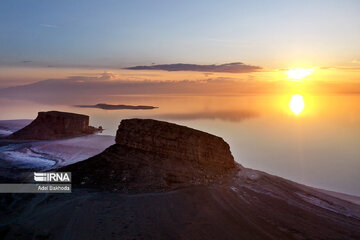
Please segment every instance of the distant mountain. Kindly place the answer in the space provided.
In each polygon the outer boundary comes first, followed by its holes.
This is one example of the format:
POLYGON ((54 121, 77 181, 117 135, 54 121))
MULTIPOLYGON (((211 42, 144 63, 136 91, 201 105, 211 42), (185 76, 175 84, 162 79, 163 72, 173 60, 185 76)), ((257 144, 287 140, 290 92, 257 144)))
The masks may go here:
POLYGON ((0 89, 0 96, 8 98, 30 100, 42 103, 51 104, 56 104, 79 105, 85 102, 105 102, 107 96, 132 95, 169 94, 193 94, 208 95, 252 93, 270 89, 275 89, 272 83, 260 84, 255 81, 250 81, 242 82, 242 81, 224 78, 209 78, 204 80, 194 81, 185 80, 179 81, 133 81, 111 80, 93 77, 85 77, 79 76, 62 79, 51 79, 25 85, 0 89))

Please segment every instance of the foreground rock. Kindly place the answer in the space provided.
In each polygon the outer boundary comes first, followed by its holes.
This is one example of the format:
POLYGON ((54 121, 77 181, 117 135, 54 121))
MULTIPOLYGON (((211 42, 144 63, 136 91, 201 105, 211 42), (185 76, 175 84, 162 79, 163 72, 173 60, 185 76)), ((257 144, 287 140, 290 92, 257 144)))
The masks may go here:
POLYGON ((222 138, 200 131, 170 123, 146 119, 131 119, 122 121, 116 134, 116 143, 108 148, 102 153, 82 162, 65 167, 59 170, 73 172, 73 182, 82 186, 97 187, 109 189, 144 190, 177 188, 197 184, 205 184, 216 181, 222 178, 228 173, 235 169, 235 163, 228 144, 222 138))
POLYGON ((236 240, 240 239, 249 240, 356 240, 360 239, 360 206, 338 199, 316 191, 310 188, 267 174, 247 169, 243 169, 221 184, 191 186, 173 191, 156 192, 137 194, 128 194, 120 192, 96 191, 83 189, 75 190, 70 194, 44 194, 4 196, 0 204, 0 235, 4 240, 51 239, 57 240, 70 239, 142 239, 146 240, 193 239, 200 240, 219 239, 236 240))
POLYGON ((37 118, 33 121, 27 126, 15 132, 6 138, 8 139, 21 140, 52 140, 64 138, 68 138, 86 135, 95 133, 98 129, 89 125, 89 116, 85 115, 72 113, 53 111, 47 112, 39 112, 37 118))

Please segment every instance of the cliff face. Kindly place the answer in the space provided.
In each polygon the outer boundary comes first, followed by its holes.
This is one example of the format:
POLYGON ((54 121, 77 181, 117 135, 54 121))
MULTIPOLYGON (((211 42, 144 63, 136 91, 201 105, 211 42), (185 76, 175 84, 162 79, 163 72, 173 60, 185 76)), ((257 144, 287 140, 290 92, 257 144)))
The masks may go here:
POLYGON ((149 152, 153 152, 160 156, 178 161, 191 164, 204 169, 209 172, 215 173, 225 171, 234 166, 234 160, 231 154, 229 145, 221 138, 210 134, 182 126, 166 122, 153 120, 133 119, 131 120, 123 120, 117 131, 116 138, 116 144, 149 152))
POLYGON ((112 145, 102 153, 87 160, 65 167, 59 171, 73 171, 73 183, 88 186, 97 186, 101 188, 146 190, 155 189, 173 188, 195 184, 204 184, 215 181, 222 177, 235 168, 235 163, 228 144, 222 138, 203 132, 186 127, 170 123, 160 121, 145 119, 131 119, 122 121, 117 132, 116 139, 116 144, 112 145))
POLYGON ((89 126, 89 116, 85 115, 64 112, 52 111, 47 112, 39 112, 37 118, 27 126, 10 135, 8 138, 10 139, 23 140, 50 140, 73 137, 85 135, 94 133, 97 129, 93 127, 89 126))

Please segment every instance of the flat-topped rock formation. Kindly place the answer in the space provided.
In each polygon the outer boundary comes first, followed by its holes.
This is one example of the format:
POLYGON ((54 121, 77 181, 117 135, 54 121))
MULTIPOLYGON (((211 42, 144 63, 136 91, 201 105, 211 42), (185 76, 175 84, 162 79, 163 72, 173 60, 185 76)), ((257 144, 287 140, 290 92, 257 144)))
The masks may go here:
POLYGON ((197 184, 206 184, 220 179, 236 167, 229 145, 221 138, 210 134, 186 127, 170 123, 147 119, 130 119, 121 121, 116 137, 116 143, 100 154, 89 159, 60 169, 59 171, 73 171, 73 183, 85 186, 109 189, 145 190, 174 188, 197 184))
POLYGON ((50 111, 46 112, 39 112, 37 118, 25 127, 15 132, 6 138, 8 139, 23 140, 53 140, 57 139, 75 137, 95 133, 98 129, 89 125, 89 116, 80 114, 71 113, 55 111, 50 111))

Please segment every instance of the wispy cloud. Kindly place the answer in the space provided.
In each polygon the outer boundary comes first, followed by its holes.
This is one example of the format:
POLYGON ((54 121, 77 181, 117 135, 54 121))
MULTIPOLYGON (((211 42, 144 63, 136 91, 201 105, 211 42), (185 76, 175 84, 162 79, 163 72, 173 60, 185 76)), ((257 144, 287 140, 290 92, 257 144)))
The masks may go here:
POLYGON ((350 67, 352 66, 333 66, 329 67, 325 66, 324 67, 320 67, 320 69, 325 69, 323 70, 330 69, 342 70, 349 71, 359 71, 360 69, 360 67, 356 66, 350 67))
POLYGON ((180 63, 176 64, 151 65, 149 66, 139 66, 129 67, 125 69, 136 70, 153 70, 176 71, 190 71, 207 72, 211 72, 234 73, 242 73, 255 72, 261 70, 262 68, 258 66, 254 66, 245 64, 240 62, 236 62, 232 63, 229 63, 217 65, 214 64, 210 65, 187 64, 180 63))
POLYGON ((41 27, 50 28, 60 28, 58 26, 49 24, 40 24, 41 27))
POLYGON ((359 71, 360 69, 360 59, 354 59, 351 61, 349 61, 349 63, 345 65, 335 66, 323 66, 319 68, 321 69, 334 69, 338 70, 355 71, 359 71))
POLYGON ((120 79, 120 75, 118 74, 116 74, 110 71, 104 71, 104 72, 98 75, 97 78, 98 79, 107 81, 116 80, 120 79))
MULTIPOLYGON (((276 81, 271 81, 246 78, 242 79, 231 77, 217 77, 194 80, 146 80, 146 79, 135 81, 130 80, 122 75, 118 75, 114 73, 106 71, 95 75, 87 76, 72 76, 67 78, 51 79, 41 81, 21 86, 17 86, 4 89, 0 89, 0 95, 5 98, 23 99, 56 104, 86 105, 99 102, 103 102, 105 98, 110 96, 133 95, 135 96, 140 95, 144 96, 149 95, 179 95, 224 96, 244 94, 280 94, 287 93, 294 87, 293 82, 280 80, 276 81)), ((304 84, 308 90, 308 94, 319 93, 326 93, 347 94, 360 93, 360 83, 354 82, 341 82, 309 81, 304 84)), ((201 112, 190 115, 170 115, 162 117, 183 119, 194 118, 215 118, 220 114, 216 113, 206 113, 201 112)), ((246 112, 236 118, 239 120, 245 117, 252 117, 253 113, 246 112)), ((227 113, 221 113, 223 117, 230 115, 227 113)))

